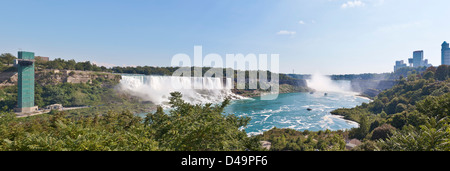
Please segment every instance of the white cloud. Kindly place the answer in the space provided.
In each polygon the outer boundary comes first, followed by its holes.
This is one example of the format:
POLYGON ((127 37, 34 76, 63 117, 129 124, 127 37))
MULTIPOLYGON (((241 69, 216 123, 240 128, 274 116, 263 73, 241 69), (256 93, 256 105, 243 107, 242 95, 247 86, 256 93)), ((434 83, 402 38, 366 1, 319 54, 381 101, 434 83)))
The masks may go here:
POLYGON ((298 23, 304 25, 302 24, 307 24, 302 20, 301 19, 298 23))
POLYGON ((296 33, 297 32, 293 31, 282 30, 276 33, 278 35, 295 35, 296 33))
POLYGON ((365 5, 365 3, 360 0, 355 0, 353 1, 348 1, 340 6, 342 7, 340 8, 344 9, 349 8, 364 7, 365 5))

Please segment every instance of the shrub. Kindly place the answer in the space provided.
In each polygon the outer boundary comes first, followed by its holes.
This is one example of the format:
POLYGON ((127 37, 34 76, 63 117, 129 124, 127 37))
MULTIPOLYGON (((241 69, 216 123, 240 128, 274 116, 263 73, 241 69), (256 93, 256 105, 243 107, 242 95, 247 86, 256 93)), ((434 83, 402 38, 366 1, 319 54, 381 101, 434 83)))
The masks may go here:
POLYGON ((396 130, 396 128, 388 124, 385 124, 381 126, 374 129, 372 135, 371 140, 375 140, 382 139, 384 140, 393 134, 394 133, 392 132, 396 130))

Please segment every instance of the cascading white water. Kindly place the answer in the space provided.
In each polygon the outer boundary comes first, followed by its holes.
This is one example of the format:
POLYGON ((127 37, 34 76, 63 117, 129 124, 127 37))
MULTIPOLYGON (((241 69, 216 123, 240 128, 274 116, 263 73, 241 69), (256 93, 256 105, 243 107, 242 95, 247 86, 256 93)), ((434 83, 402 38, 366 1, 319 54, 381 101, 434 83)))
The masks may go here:
POLYGON ((354 93, 352 90, 350 81, 342 80, 337 81, 333 81, 330 77, 326 76, 317 73, 313 75, 312 74, 311 79, 307 80, 307 85, 308 87, 320 92, 333 92, 350 93, 354 93))
POLYGON ((123 75, 119 85, 119 89, 131 95, 139 97, 143 100, 150 101, 158 105, 167 105, 171 93, 176 91, 181 92, 183 96, 183 100, 192 104, 219 103, 223 101, 227 96, 235 99, 242 98, 231 91, 232 85, 232 80, 228 78, 226 79, 225 84, 223 79, 210 77, 184 77, 162 76, 131 75, 123 75))

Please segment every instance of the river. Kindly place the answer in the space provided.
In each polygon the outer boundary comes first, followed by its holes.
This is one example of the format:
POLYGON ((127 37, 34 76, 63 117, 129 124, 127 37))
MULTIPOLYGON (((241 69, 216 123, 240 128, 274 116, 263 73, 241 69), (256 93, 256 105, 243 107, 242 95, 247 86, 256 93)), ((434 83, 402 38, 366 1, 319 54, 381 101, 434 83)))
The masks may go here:
POLYGON ((260 134, 275 127, 280 128, 289 128, 301 131, 305 130, 316 131, 329 129, 330 130, 339 130, 350 129, 359 126, 356 122, 345 120, 340 116, 332 115, 330 112, 335 109, 342 108, 352 108, 365 102, 371 101, 367 98, 356 96, 356 93, 333 92, 328 92, 326 96, 324 92, 317 92, 313 94, 307 93, 296 93, 280 94, 276 100, 265 101, 258 97, 233 101, 232 104, 225 109, 225 114, 233 114, 240 117, 244 116, 252 118, 250 122, 245 129, 248 134, 251 135, 260 134), (308 108, 313 110, 307 110, 308 108))

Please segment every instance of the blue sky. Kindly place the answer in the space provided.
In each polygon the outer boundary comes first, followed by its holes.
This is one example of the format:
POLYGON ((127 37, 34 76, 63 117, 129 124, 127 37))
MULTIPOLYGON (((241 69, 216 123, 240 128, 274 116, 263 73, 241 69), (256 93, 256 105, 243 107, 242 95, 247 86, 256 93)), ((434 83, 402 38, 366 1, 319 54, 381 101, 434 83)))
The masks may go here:
POLYGON ((20 49, 34 52, 38 55, 53 58, 74 59, 78 61, 91 61, 105 65, 134 66, 138 65, 159 66, 170 66, 172 56, 179 53, 185 53, 193 57, 194 45, 203 45, 203 54, 216 53, 224 56, 229 53, 280 54, 280 71, 286 73, 296 72, 302 74, 310 74, 318 72, 326 74, 371 73, 392 72, 395 60, 407 60, 415 50, 424 50, 425 56, 433 65, 440 65, 440 45, 445 40, 450 42, 450 1, 444 0, 258 0, 103 0, 0 0, 0 53, 16 53, 20 49))

